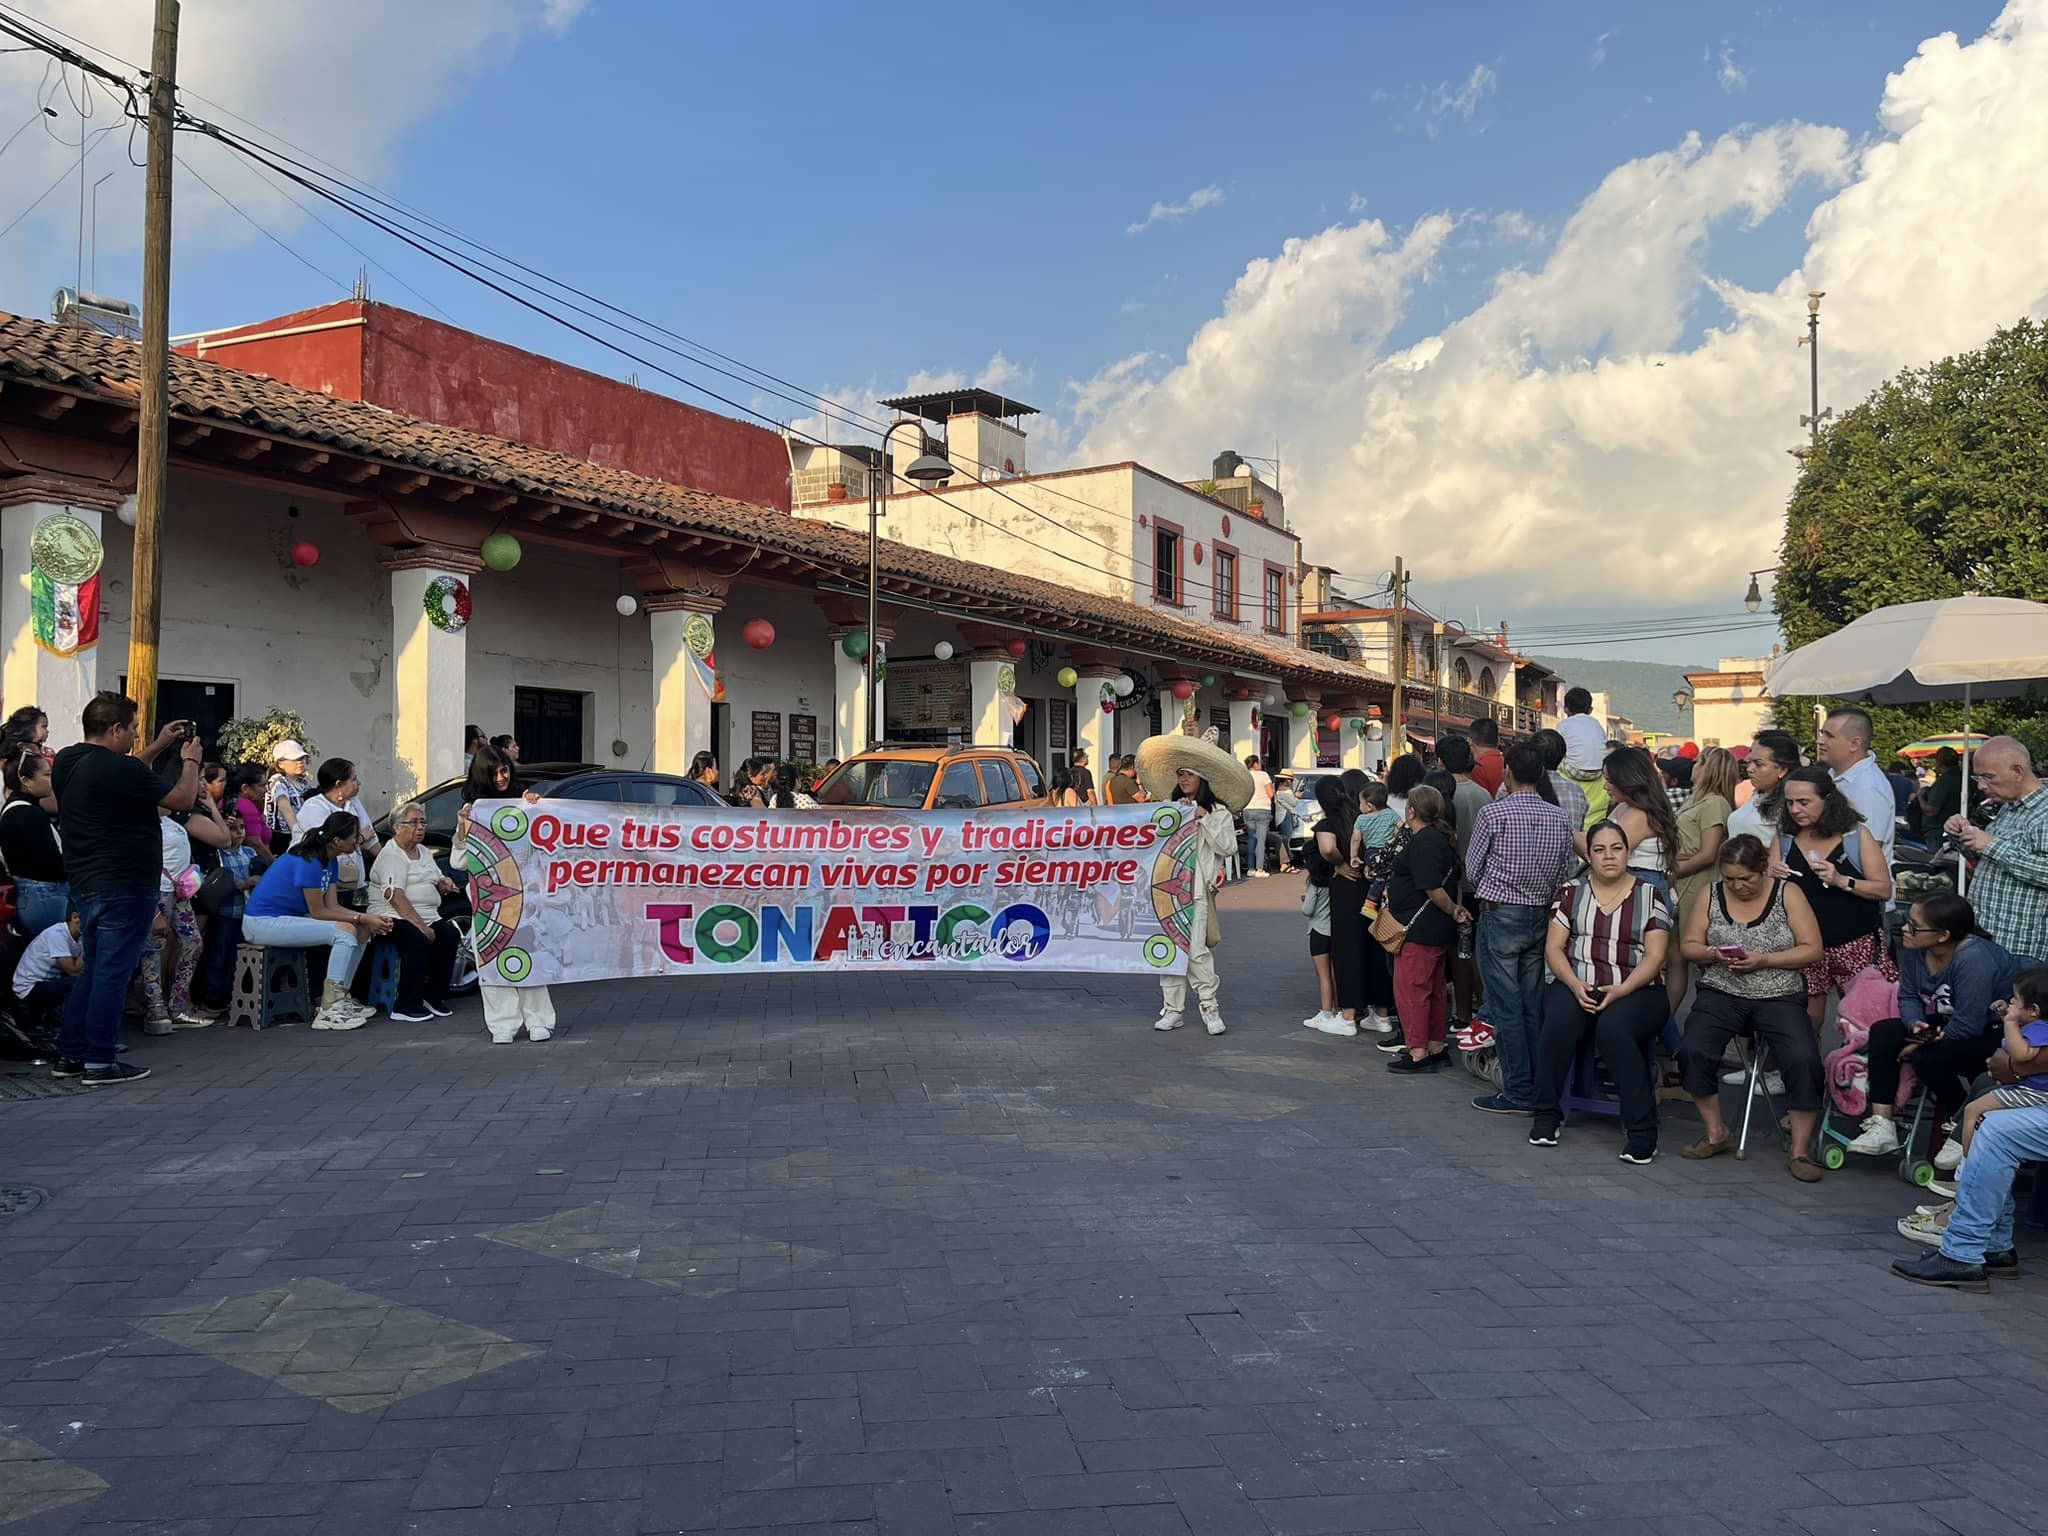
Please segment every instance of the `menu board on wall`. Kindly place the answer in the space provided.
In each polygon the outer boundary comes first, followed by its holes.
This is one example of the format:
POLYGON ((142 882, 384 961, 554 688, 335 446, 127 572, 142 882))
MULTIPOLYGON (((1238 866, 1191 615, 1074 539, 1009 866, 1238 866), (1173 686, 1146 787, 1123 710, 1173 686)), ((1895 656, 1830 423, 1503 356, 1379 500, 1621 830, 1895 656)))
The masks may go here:
POLYGON ((780 758, 782 754, 782 718, 780 712, 754 711, 752 715, 752 755, 759 757, 780 758))
POLYGON ((1069 746, 1069 724, 1073 707, 1068 701, 1056 699, 1051 702, 1047 716, 1049 731, 1048 749, 1053 752, 1066 752, 1069 746))
POLYGON ((885 705, 889 726, 919 729, 966 729, 969 723, 970 693, 968 669, 965 661, 943 662, 891 663, 885 679, 885 705))
POLYGON ((789 729, 789 756, 795 762, 816 764, 819 760, 817 754, 817 717, 804 714, 791 714, 789 729))

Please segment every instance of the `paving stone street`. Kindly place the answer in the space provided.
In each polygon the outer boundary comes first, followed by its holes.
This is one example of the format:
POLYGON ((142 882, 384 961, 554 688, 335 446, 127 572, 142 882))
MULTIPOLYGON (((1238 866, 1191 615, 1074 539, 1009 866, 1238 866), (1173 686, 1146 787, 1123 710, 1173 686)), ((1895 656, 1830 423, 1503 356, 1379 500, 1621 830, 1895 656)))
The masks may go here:
POLYGON ((1154 1034, 1157 988, 1133 978, 791 978, 607 983, 557 993, 565 1032, 547 1045, 490 1046, 473 1000, 445 1025, 131 1036, 148 1083, 0 1102, 0 1181, 46 1191, 41 1207, 0 1222, 0 1524, 9 1536, 128 1532, 186 1536, 590 1536, 705 1529, 983 1536, 1299 1536, 1343 1532, 2021 1536, 2048 1528, 2048 1243, 2023 1230, 2025 1275, 1984 1298, 1913 1288, 1887 1275, 1913 1196, 1885 1163, 1800 1186, 1766 1142, 1747 1162, 1684 1163, 1691 1111, 1671 1112, 1656 1165, 1622 1166, 1611 1123, 1575 1124, 1553 1152, 1526 1146, 1526 1121, 1473 1113, 1463 1073, 1391 1079, 1372 1046, 1302 1030, 1315 998, 1291 879, 1229 892, 1220 958, 1229 1035, 1154 1034))

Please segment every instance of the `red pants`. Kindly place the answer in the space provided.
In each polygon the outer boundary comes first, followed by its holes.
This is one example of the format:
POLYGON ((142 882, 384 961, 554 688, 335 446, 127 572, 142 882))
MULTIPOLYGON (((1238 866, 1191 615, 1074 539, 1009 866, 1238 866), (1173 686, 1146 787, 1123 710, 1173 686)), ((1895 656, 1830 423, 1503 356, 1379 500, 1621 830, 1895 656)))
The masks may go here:
POLYGON ((1405 1042, 1411 1050, 1421 1050, 1447 1041, 1447 1010, 1445 964, 1449 946, 1425 946, 1409 941, 1394 960, 1394 993, 1405 1042))

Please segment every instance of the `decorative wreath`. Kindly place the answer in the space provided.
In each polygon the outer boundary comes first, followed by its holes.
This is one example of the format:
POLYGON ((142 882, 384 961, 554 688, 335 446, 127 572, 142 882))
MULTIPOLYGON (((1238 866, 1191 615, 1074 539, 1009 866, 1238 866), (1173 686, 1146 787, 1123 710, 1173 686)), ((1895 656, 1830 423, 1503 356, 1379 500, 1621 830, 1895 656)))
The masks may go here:
POLYGON ((425 589, 423 603, 426 615, 435 628, 446 633, 455 633, 465 628, 471 617, 472 607, 471 593, 467 584, 455 577, 443 575, 435 578, 425 589))

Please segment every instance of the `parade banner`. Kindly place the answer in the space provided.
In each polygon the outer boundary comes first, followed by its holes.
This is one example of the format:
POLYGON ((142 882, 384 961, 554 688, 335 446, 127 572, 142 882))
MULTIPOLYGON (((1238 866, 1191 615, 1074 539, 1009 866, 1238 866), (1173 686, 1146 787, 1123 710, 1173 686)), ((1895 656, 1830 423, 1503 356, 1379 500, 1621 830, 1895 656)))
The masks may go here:
POLYGON ((1195 821, 1182 806, 1161 804, 1018 811, 773 811, 633 807, 596 801, 478 801, 468 841, 475 958, 484 984, 531 986, 622 977, 719 975, 731 973, 943 969, 997 973, 1076 971, 1157 976, 1184 973, 1196 906, 1195 821))

